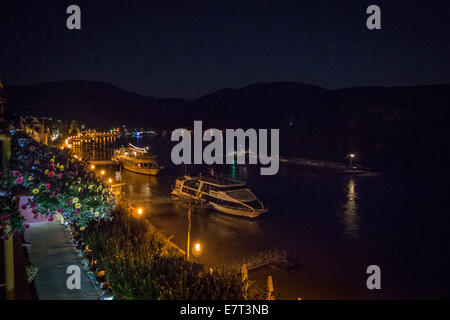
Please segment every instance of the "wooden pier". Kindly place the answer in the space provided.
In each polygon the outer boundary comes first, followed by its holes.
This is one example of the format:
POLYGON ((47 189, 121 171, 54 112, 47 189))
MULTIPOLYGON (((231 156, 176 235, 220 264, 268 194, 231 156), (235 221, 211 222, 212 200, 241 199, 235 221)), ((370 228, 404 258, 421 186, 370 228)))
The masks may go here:
MULTIPOLYGON (((113 153, 114 146, 119 136, 119 131, 106 132, 88 131, 84 131, 75 136, 71 136, 66 139, 65 144, 68 148, 73 150, 74 153, 89 161, 98 161, 103 162, 105 159, 110 160, 113 153)), ((109 163, 100 163, 103 164, 111 164, 109 163)))
POLYGON ((88 161, 89 164, 100 165, 117 165, 117 162, 115 162, 111 160, 92 160, 88 161))
POLYGON ((133 202, 136 206, 140 205, 153 204, 163 204, 179 202, 185 202, 186 200, 173 196, 157 196, 142 200, 142 198, 127 198, 128 201, 133 202))
POLYGON ((240 272, 242 265, 246 265, 249 271, 260 267, 276 263, 287 262, 287 251, 282 249, 275 249, 263 251, 258 253, 243 257, 221 265, 214 267, 214 271, 215 270, 222 273, 231 272, 240 272))

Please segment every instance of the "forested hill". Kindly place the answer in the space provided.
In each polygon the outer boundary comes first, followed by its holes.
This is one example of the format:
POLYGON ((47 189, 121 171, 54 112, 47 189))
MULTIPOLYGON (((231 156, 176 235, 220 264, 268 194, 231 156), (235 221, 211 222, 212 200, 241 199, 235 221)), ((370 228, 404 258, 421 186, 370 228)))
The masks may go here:
POLYGON ((438 85, 407 87, 359 87, 331 90, 316 86, 287 82, 259 83, 236 89, 222 89, 194 100, 180 99, 163 99, 131 93, 106 83, 85 81, 65 81, 26 86, 4 86, 8 113, 53 117, 63 119, 75 119, 94 125, 102 123, 118 125, 139 126, 169 129, 192 126, 193 120, 203 120, 204 127, 235 128, 281 128, 281 154, 292 154, 322 159, 341 160, 345 153, 351 151, 358 152, 363 163, 387 167, 408 161, 414 164, 444 162, 447 156, 450 97, 450 85, 438 85))

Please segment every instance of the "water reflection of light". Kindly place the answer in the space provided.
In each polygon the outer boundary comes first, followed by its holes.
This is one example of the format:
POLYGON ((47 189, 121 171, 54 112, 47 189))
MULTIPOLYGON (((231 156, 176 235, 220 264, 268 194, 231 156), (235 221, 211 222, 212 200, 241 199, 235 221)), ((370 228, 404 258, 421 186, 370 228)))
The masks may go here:
POLYGON ((262 234, 262 231, 258 220, 250 220, 243 218, 231 216, 211 210, 208 210, 208 212, 204 214, 195 215, 196 222, 200 226, 200 230, 206 231, 210 230, 214 230, 214 237, 224 240, 229 240, 236 239, 237 236, 245 234, 245 235, 254 237, 262 234))
POLYGON ((121 181, 121 172, 120 171, 116 171, 115 174, 115 180, 117 181, 121 181))
POLYGON ((134 173, 126 170, 123 170, 119 175, 122 181, 126 183, 125 191, 128 199, 135 201, 140 200, 149 199, 154 196, 153 190, 159 190, 158 178, 154 176, 143 175, 134 173))
POLYGON ((347 202, 343 206, 343 221, 345 229, 345 234, 351 238, 355 239, 359 237, 359 219, 357 211, 358 207, 357 202, 357 194, 355 190, 356 183, 351 177, 346 187, 347 195, 346 193, 347 198, 347 202))

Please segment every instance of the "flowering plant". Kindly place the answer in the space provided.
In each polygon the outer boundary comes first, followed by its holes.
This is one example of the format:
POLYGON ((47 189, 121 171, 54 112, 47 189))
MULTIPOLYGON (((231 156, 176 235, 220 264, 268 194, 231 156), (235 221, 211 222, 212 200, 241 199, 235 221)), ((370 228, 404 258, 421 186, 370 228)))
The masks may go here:
POLYGON ((72 223, 78 226, 86 227, 91 219, 110 219, 110 212, 114 204, 112 194, 102 182, 91 172, 86 171, 84 163, 74 160, 68 152, 40 144, 25 136, 19 137, 17 132, 13 140, 12 156, 10 165, 14 168, 7 179, 2 179, 1 189, 12 195, 17 193, 18 187, 34 195, 22 209, 29 207, 36 216, 41 215, 46 215, 51 222, 55 214, 61 214, 72 223))
POLYGON ((2 240, 6 240, 10 237, 15 234, 19 234, 23 230, 29 227, 29 225, 24 225, 24 217, 22 216, 17 208, 17 204, 14 198, 4 197, 0 197, 0 236, 2 240))
POLYGON ((28 283, 31 283, 33 281, 37 274, 39 270, 35 265, 31 264, 29 264, 26 268, 27 279, 28 283))

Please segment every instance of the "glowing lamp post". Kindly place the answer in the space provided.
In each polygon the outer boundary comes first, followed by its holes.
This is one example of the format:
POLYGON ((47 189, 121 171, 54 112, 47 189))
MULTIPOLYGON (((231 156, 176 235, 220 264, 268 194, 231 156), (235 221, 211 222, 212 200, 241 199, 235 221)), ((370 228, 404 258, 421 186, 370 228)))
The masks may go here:
POLYGON ((191 203, 189 199, 188 202, 188 235, 187 239, 186 256, 188 262, 190 258, 190 240, 191 222, 191 203))
POLYGON ((95 169, 95 165, 91 165, 91 169, 94 170, 95 169))
POLYGON ((196 244, 195 242, 194 249, 196 253, 200 253, 201 249, 201 247, 200 243, 197 242, 196 244))
POLYGON ((351 153, 347 155, 347 157, 349 160, 349 166, 352 167, 353 163, 353 159, 355 158, 355 154, 351 153))
POLYGON ((103 170, 102 169, 100 173, 102 174, 100 175, 105 175, 105 171, 103 170))
POLYGON ((140 216, 141 214, 142 216, 143 210, 142 208, 138 208, 137 211, 137 212, 140 216))

